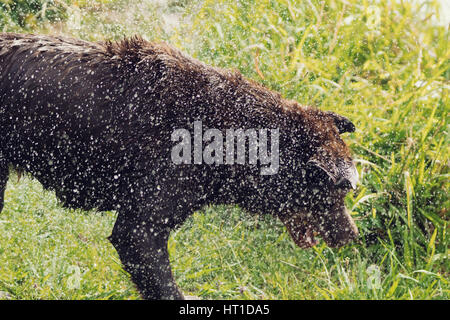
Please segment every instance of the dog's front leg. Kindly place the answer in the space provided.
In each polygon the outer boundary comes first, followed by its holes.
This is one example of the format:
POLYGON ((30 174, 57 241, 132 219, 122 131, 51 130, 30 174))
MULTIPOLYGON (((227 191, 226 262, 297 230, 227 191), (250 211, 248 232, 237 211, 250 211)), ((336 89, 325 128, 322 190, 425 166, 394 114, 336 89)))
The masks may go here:
POLYGON ((131 277, 144 299, 183 299, 183 296, 179 290, 173 278, 170 266, 167 244, 170 230, 163 223, 159 223, 139 217, 129 212, 120 212, 114 226, 112 233, 109 239, 117 251, 121 260, 125 270, 131 274, 131 277))

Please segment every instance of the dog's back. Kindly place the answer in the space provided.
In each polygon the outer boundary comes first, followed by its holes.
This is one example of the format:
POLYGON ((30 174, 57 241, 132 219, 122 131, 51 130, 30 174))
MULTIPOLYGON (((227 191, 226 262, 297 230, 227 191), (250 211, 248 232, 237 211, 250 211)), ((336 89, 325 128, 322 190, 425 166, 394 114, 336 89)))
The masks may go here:
POLYGON ((68 206, 83 208, 113 209, 114 198, 120 192, 122 179, 118 179, 127 165, 124 155, 124 141, 117 141, 114 137, 127 135, 117 130, 127 131, 125 124, 127 100, 120 92, 129 83, 114 76, 114 68, 105 57, 105 50, 101 45, 77 40, 40 36, 9 34, 0 34, 0 153, 4 172, 8 162, 17 168, 29 172, 47 188, 55 190, 58 197, 68 206))

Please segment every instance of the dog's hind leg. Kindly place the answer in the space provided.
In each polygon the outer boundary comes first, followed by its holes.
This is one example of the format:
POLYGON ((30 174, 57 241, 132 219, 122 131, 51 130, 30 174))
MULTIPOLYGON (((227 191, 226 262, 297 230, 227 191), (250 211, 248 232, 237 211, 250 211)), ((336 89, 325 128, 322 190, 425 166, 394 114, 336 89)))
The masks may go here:
POLYGON ((0 152, 0 214, 2 210, 4 205, 4 193, 6 188, 7 180, 8 182, 9 171, 8 164, 6 160, 2 159, 2 156, 0 152))
POLYGON ((179 290, 173 278, 170 266, 169 257, 167 246, 170 230, 163 222, 154 222, 147 214, 145 218, 131 212, 120 212, 114 226, 112 233, 109 239, 117 251, 121 260, 125 270, 131 274, 131 277, 144 299, 160 300, 163 299, 183 299, 183 296, 179 290))

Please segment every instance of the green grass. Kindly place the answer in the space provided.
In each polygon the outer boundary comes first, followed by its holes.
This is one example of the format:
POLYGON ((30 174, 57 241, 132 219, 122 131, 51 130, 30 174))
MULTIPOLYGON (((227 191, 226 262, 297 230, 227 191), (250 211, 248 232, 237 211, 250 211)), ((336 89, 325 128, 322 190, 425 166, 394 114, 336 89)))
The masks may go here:
MULTIPOLYGON (((62 20, 36 19, 22 26, 0 17, 0 24, 6 30, 21 30, 45 33, 61 33, 91 40, 121 37, 138 33, 150 40, 165 40, 208 64, 238 69, 247 76, 299 102, 338 112, 350 118, 357 127, 357 132, 344 136, 354 153, 361 179, 360 186, 345 199, 362 233, 361 241, 340 249, 328 249, 323 242, 312 250, 302 250, 296 247, 280 223, 270 217, 253 217, 234 207, 209 207, 197 213, 172 235, 169 246, 175 277, 183 292, 211 299, 449 299, 449 179, 450 43, 448 26, 434 25, 432 14, 439 12, 437 1, 420 8, 406 1, 376 2, 355 0, 339 1, 227 1, 170 1, 166 7, 153 2, 103 1, 67 1, 62 20), (165 22, 174 17, 180 21, 169 27, 165 22)), ((36 181, 23 177, 19 184, 13 176, 8 185, 5 208, 0 219, 0 298, 23 299, 135 299, 139 297, 125 272, 121 269, 117 255, 106 239, 111 232, 115 214, 67 210, 60 207, 52 193, 44 192, 36 181)))

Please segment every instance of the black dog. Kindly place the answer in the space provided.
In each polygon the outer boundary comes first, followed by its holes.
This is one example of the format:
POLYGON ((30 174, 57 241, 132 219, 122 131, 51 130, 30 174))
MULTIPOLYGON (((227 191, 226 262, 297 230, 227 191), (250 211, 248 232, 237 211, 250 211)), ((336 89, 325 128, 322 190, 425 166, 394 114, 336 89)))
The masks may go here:
POLYGON ((10 34, 0 34, 0 211, 8 177, 9 167, 28 172, 41 182, 45 188, 53 190, 64 205, 81 209, 118 210, 118 216, 110 240, 144 299, 183 299, 171 273, 167 248, 169 233, 195 211, 208 204, 237 204, 250 212, 271 214, 279 217, 285 224, 295 242, 303 248, 315 245, 314 233, 318 232, 330 246, 342 246, 357 236, 357 230, 344 205, 344 198, 350 187, 356 183, 357 174, 348 149, 338 134, 355 130, 351 121, 336 114, 298 105, 295 101, 284 100, 280 95, 244 78, 238 73, 208 66, 183 54, 167 45, 150 43, 138 37, 115 43, 93 43, 57 37, 10 34), (176 128, 191 129, 196 121, 202 121, 203 128, 215 128, 224 133, 229 128, 270 128, 279 130, 279 169, 276 174, 261 175, 261 162, 249 164, 176 164, 170 159, 174 143, 170 137, 176 128))

